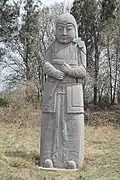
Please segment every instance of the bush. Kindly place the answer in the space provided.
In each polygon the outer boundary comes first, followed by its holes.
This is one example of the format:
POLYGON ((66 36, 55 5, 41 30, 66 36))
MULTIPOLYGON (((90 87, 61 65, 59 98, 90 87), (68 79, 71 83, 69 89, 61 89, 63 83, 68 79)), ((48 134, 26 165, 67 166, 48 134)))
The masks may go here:
POLYGON ((9 106, 9 102, 6 98, 0 97, 0 107, 8 107, 9 106))

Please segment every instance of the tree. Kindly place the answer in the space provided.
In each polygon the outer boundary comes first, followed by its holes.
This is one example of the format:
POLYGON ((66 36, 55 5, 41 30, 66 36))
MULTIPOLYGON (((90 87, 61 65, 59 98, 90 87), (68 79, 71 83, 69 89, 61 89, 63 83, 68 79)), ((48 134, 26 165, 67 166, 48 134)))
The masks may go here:
POLYGON ((19 8, 21 9, 20 16, 20 21, 19 30, 17 35, 13 40, 13 41, 8 44, 8 48, 10 49, 10 57, 11 61, 10 64, 7 60, 6 65, 12 68, 14 67, 15 73, 17 74, 20 70, 23 75, 22 75, 25 81, 29 81, 32 77, 32 70, 35 63, 34 61, 35 59, 35 50, 34 45, 35 47, 37 46, 36 41, 36 39, 39 33, 38 21, 40 4, 39 0, 34 3, 34 1, 30 0, 26 0, 28 1, 21 1, 22 4, 21 5, 19 8), (13 51, 16 56, 13 57, 13 51), (22 72, 21 70, 22 67, 22 72))
POLYGON ((12 42, 8 44, 7 58, 4 59, 4 63, 5 67, 10 68, 10 73, 6 78, 6 79, 8 83, 11 87, 16 86, 20 84, 32 82, 34 83, 38 90, 38 96, 41 98, 44 81, 44 76, 42 66, 44 59, 44 54, 46 49, 49 45, 54 39, 55 29, 56 18, 65 11, 67 7, 64 7, 64 3, 56 3, 53 5, 49 7, 41 7, 41 5, 40 1, 26 0, 28 1, 22 1, 22 6, 19 8, 23 10, 21 11, 20 12, 21 16, 20 21, 19 32, 12 42))
POLYGON ((12 1, 11 3, 9 0, 1 0, 0 3, 0 61, 1 70, 2 72, 3 66, 6 64, 3 64, 3 62, 6 58, 7 51, 7 47, 5 47, 9 44, 8 43, 12 42, 17 35, 18 34, 19 24, 19 20, 20 10, 19 8, 20 2, 19 0, 16 2, 12 1))
POLYGON ((21 1, 15 2, 16 1, 11 2, 8 0, 1 0, 0 3, 0 42, 6 43, 4 42, 11 41, 16 35, 16 33, 18 29, 18 20, 20 11, 19 7, 20 3, 19 2, 21 1))
POLYGON ((74 17, 76 18, 78 25, 79 36, 85 41, 87 52, 87 64, 91 72, 92 69, 94 72, 92 71, 92 77, 94 74, 94 100, 93 98, 94 104, 97 104, 97 90, 98 92, 97 86, 98 82, 99 64, 99 53, 100 55, 99 49, 100 31, 100 27, 99 16, 100 12, 98 7, 101 6, 98 4, 100 3, 95 0, 82 0, 80 1, 76 0, 73 2, 73 6, 71 10, 71 11, 74 17))
POLYGON ((120 44, 119 40, 120 34, 120 25, 119 21, 120 15, 120 10, 119 10, 115 13, 115 17, 117 17, 113 20, 106 22, 106 25, 103 32, 103 36, 104 42, 103 47, 105 52, 104 55, 106 58, 105 62, 109 65, 107 66, 109 77, 108 76, 109 82, 109 89, 110 99, 110 103, 113 104, 115 103, 117 92, 117 88, 119 92, 119 85, 118 87, 119 81, 119 76, 120 66, 119 62, 120 58, 119 59, 120 53, 120 44))
POLYGON ((109 18, 111 18, 115 19, 116 18, 114 13, 116 8, 119 3, 118 4, 118 0, 113 0, 115 1, 111 0, 102 0, 101 5, 102 3, 101 16, 100 17, 103 22, 109 20, 109 18))
POLYGON ((90 73, 93 78, 94 76, 94 88, 93 86, 94 91, 94 95, 93 100, 94 104, 97 104, 98 100, 98 82, 99 70, 99 66, 101 47, 101 34, 103 30, 104 26, 103 25, 103 21, 109 19, 110 16, 111 18, 115 9, 115 3, 113 9, 113 4, 111 1, 109 2, 102 0, 103 1, 91 0, 75 0, 73 3, 73 7, 71 8, 71 12, 75 18, 78 24, 79 37, 80 35, 83 41, 84 40, 86 45, 87 53, 87 61, 88 71, 92 73, 90 73), (108 17, 107 16, 107 11, 109 11, 112 10, 111 15, 109 13, 109 17, 108 17))

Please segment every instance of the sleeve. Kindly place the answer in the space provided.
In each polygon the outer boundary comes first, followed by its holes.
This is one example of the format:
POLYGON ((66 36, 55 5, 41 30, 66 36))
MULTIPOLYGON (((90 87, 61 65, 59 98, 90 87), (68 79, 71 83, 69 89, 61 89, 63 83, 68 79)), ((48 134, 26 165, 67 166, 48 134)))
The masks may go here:
POLYGON ((51 77, 55 78, 57 71, 57 69, 49 62, 51 62, 52 52, 52 48, 49 48, 46 52, 44 57, 43 70, 45 74, 51 77))
POLYGON ((72 68, 72 66, 70 69, 68 73, 68 75, 76 78, 84 78, 86 75, 86 48, 84 43, 84 45, 81 49, 81 47, 78 47, 78 59, 79 63, 78 61, 78 66, 72 68))
POLYGON ((51 77, 54 77, 55 78, 57 71, 57 70, 53 65, 46 61, 43 66, 43 70, 45 74, 51 77))

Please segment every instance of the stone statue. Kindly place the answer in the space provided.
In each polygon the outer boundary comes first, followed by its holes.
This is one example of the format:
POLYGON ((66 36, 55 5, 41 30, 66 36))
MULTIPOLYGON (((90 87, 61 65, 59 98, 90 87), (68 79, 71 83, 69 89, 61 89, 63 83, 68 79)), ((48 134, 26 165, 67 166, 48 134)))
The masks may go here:
POLYGON ((47 79, 44 86, 43 111, 43 115, 41 131, 41 138, 40 161, 40 166, 44 168, 48 168, 67 169, 78 169, 83 166, 84 156, 84 116, 83 93, 83 89, 82 84, 84 79, 86 75, 86 49, 83 41, 81 41, 81 38, 78 38, 78 31, 76 22, 74 18, 71 14, 67 13, 61 15, 58 19, 56 25, 56 36, 55 40, 50 46, 47 50, 45 56, 45 60, 43 69, 45 74, 47 75, 47 79))

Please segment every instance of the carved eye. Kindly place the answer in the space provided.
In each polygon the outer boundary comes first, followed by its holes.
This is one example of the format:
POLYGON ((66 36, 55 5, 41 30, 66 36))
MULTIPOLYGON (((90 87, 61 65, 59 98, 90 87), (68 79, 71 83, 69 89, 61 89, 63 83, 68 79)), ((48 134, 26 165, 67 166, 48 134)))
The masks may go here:
POLYGON ((70 26, 68 27, 67 28, 68 31, 72 30, 72 27, 70 26))
POLYGON ((61 31, 64 29, 62 27, 58 27, 58 30, 61 31))

